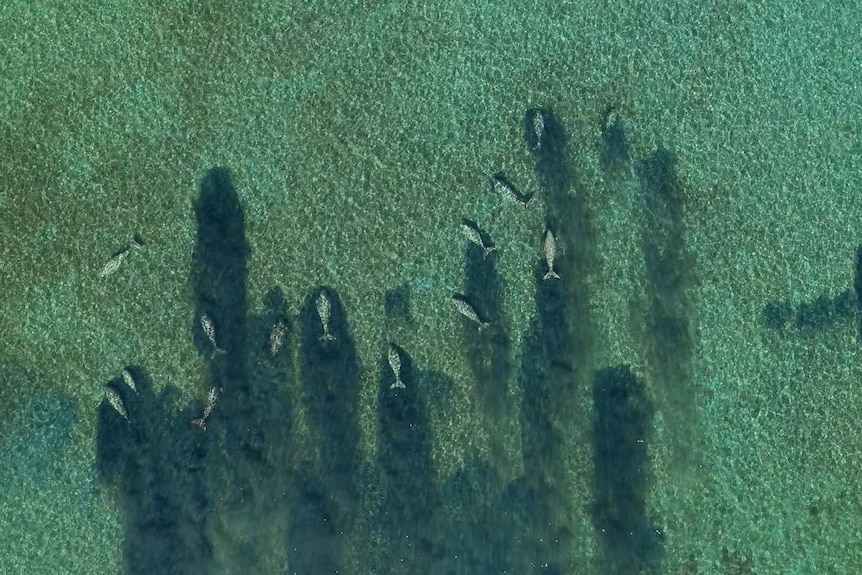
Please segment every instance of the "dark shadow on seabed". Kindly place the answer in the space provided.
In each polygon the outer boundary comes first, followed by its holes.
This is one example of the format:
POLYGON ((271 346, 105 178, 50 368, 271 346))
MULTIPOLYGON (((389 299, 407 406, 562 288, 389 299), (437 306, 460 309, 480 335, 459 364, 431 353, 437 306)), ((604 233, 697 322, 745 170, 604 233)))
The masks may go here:
POLYGON ((202 183, 196 209, 198 228, 191 278, 195 309, 191 325, 197 346, 208 367, 200 394, 203 398, 213 387, 219 390, 218 403, 208 420, 205 434, 210 442, 206 482, 213 499, 211 534, 221 560, 236 569, 259 570, 269 559, 264 551, 274 532, 284 532, 284 516, 288 503, 286 494, 292 418, 286 388, 292 376, 291 353, 270 355, 267 344, 274 322, 281 317, 285 322, 285 338, 288 343, 293 329, 285 311, 283 297, 277 288, 267 294, 262 317, 247 317, 246 263, 250 252, 245 235, 244 213, 228 171, 218 167, 209 171, 202 183), (206 313, 214 323, 216 344, 225 351, 216 354, 200 323, 206 313))
POLYGON ((647 515, 646 506, 649 484, 647 449, 653 409, 645 391, 645 387, 625 365, 602 369, 596 373, 593 385, 594 420, 592 434, 594 461, 593 504, 592 512, 594 525, 599 535, 602 548, 599 573, 609 575, 658 573, 663 551, 663 539, 647 515))
MULTIPOLYGON (((378 466, 383 476, 388 535, 397 538, 389 546, 392 559, 408 558, 407 569, 393 568, 392 572, 452 575, 483 573, 567 573, 572 541, 564 483, 562 428, 570 425, 574 371, 570 359, 582 357, 569 331, 565 295, 560 283, 545 282, 538 261, 535 267, 539 316, 527 342, 519 373, 515 371, 506 319, 502 314, 503 285, 495 268, 494 257, 469 244, 465 260, 465 296, 492 325, 480 333, 473 322, 464 321, 465 358, 475 378, 477 401, 481 402, 492 439, 491 460, 484 461, 477 457, 432 492, 427 440, 425 408, 426 397, 432 409, 445 409, 446 395, 438 392, 452 387, 447 377, 431 372, 414 372, 406 366, 408 392, 390 390, 392 377, 381 359, 380 420, 378 466), (515 375, 522 388, 521 416, 524 475, 506 485, 494 457, 503 457, 501 444, 494 444, 497 425, 514 416, 506 407, 507 383, 515 375), (414 395, 410 390, 410 381, 420 391, 414 395), (396 540, 400 536, 413 540, 412 544, 396 540)), ((585 217, 563 197, 570 183, 563 161, 557 156, 542 164, 554 203, 561 208, 557 217, 584 223, 585 217)), ((583 259, 583 250, 570 250, 563 264, 576 270, 583 259)), ((550 150, 565 149, 562 129, 553 133, 560 138, 550 150)))
POLYGON ((126 572, 131 574, 202 575, 209 572, 212 561, 212 547, 205 535, 205 526, 210 499, 203 486, 206 455, 206 438, 191 428, 188 422, 197 415, 191 408, 178 412, 173 409, 175 389, 169 386, 158 397, 154 395, 151 382, 139 368, 133 366, 128 368, 136 379, 137 394, 133 393, 119 378, 108 383, 121 394, 128 413, 128 421, 105 402, 101 404, 98 415, 97 448, 100 477, 117 488, 124 530, 124 561, 126 572))
POLYGON ((692 306, 687 292, 695 280, 695 267, 693 257, 687 252, 684 219, 684 190, 675 170, 676 158, 667 150, 659 149, 636 164, 635 168, 640 184, 642 249, 646 273, 646 333, 651 381, 671 433, 674 457, 672 464, 675 469, 687 473, 695 468, 696 451, 695 447, 697 414, 691 372, 693 345, 691 334, 692 306))
POLYGON ((546 228, 555 234, 558 245, 556 267, 561 279, 544 279, 546 263, 538 258, 533 268, 537 317, 527 337, 519 378, 521 391, 522 446, 525 470, 519 490, 534 494, 538 500, 531 510, 534 551, 532 565, 544 565, 553 572, 567 572, 573 568, 573 533, 568 521, 574 515, 565 488, 567 471, 564 467, 565 452, 579 446, 566 445, 566 437, 584 437, 586 430, 585 392, 594 336, 588 279, 595 266, 594 234, 589 211, 579 195, 573 192, 578 186, 568 160, 568 137, 563 125, 553 111, 546 109, 529 109, 525 114, 524 139, 534 158, 536 175, 546 204, 546 228), (540 115, 543 128, 541 139, 537 138, 534 128, 540 115))
MULTIPOLYGON (((129 422, 103 401, 98 428, 98 465, 103 479, 117 488, 126 528, 125 561, 127 572, 152 574, 209 573, 216 564, 247 572, 257 572, 269 558, 262 556, 275 531, 286 551, 291 573, 337 573, 346 569, 345 535, 355 531, 361 493, 371 474, 360 465, 358 407, 360 365, 338 293, 323 287, 309 294, 295 325, 285 310, 283 294, 276 288, 267 293, 264 315, 246 320, 246 261, 248 254, 241 206, 226 169, 212 169, 204 179, 196 209, 198 231, 191 282, 196 311, 190 329, 208 369, 199 393, 203 398, 211 388, 219 389, 219 400, 202 431, 190 423, 203 412, 203 402, 177 412, 173 407, 175 390, 170 386, 157 398, 152 391, 152 383, 139 368, 131 368, 139 386, 137 395, 118 380, 111 383, 127 405, 129 422), (298 336, 300 388, 314 442, 320 449, 292 444, 292 412, 286 392, 294 373, 291 350, 295 332, 298 336), (315 302, 324 290, 333 306, 329 325, 333 340, 322 338, 322 325, 315 302), (270 337, 277 321, 285 325, 283 348, 273 355, 270 337), (219 354, 200 324, 203 313, 212 319, 219 354), (291 457, 301 461, 295 471, 288 466, 291 457)), ((379 412, 381 452, 388 455, 378 469, 385 478, 388 523, 381 521, 382 529, 413 536, 418 541, 436 499, 430 496, 431 469, 425 410, 412 391, 395 398, 383 398, 379 412)), ((437 377, 414 375, 406 353, 404 377, 413 385, 438 385, 437 377)), ((391 552, 409 552, 420 566, 429 549, 392 548, 391 552)))
POLYGON ((417 372, 408 353, 399 347, 401 362, 401 378, 405 388, 392 387, 396 380, 385 356, 379 361, 377 449, 376 462, 382 497, 376 512, 386 542, 385 556, 389 559, 382 572, 428 573, 429 558, 433 555, 434 538, 438 535, 431 530, 434 511, 437 503, 434 482, 428 412, 422 391, 432 385, 446 385, 429 373, 417 372))
MULTIPOLYGON (((601 548, 597 566, 599 573, 613 575, 620 573, 659 573, 663 554, 663 536, 647 514, 646 503, 650 486, 647 453, 652 422, 653 409, 643 381, 635 376, 627 365, 602 368, 594 374, 592 384, 593 417, 591 435, 594 468, 592 518, 601 548)), ((663 391, 664 400, 690 407, 687 371, 690 349, 687 325, 689 312, 684 293, 691 271, 684 251, 681 193, 673 172, 673 160, 667 152, 659 151, 637 165, 639 180, 638 201, 631 225, 639 225, 647 278, 646 308, 631 316, 647 318, 644 338, 652 374, 663 391)), ((612 183, 630 171, 630 159, 624 125, 615 107, 609 106, 604 112, 597 146, 607 180, 612 183)), ((640 300, 632 298, 634 309, 640 300)))
MULTIPOLYGON (((594 418, 591 428, 593 465, 591 517, 601 550, 595 564, 599 573, 616 574, 658 570, 662 554, 661 541, 646 514, 645 504, 648 485, 646 471, 646 441, 651 423, 651 410, 639 381, 622 368, 608 368, 591 377, 586 368, 591 364, 593 330, 589 302, 590 294, 586 278, 595 266, 594 242, 589 212, 578 194, 571 194, 575 179, 567 164, 567 139, 564 128, 551 110, 528 110, 525 119, 525 140, 533 153, 547 203, 547 226, 557 236, 560 280, 543 280, 543 266, 535 270, 538 315, 522 368, 522 412, 525 467, 524 490, 542 493, 543 508, 533 509, 536 532, 543 533, 544 549, 537 548, 536 562, 549 556, 548 568, 560 570, 571 555, 565 548, 568 526, 552 502, 566 498, 564 493, 554 494, 554 486, 565 480, 562 465, 563 429, 577 437, 588 435, 586 418, 571 420, 573 413, 587 414, 577 404, 587 400, 585 392, 591 386, 594 418), (538 115, 543 131, 540 139, 534 131, 538 115), (563 543, 556 549, 548 543, 552 540, 563 543)), ((602 122, 603 131, 598 147, 604 169, 619 172, 628 160, 628 150, 622 123, 609 121, 610 107, 602 122)), ((647 194, 663 184, 644 184, 647 194)), ((661 232, 644 233, 647 244, 661 232)), ((655 313, 669 311, 659 306, 655 313)), ((667 292, 654 294, 658 300, 667 292)))
MULTIPOLYGON (((253 542, 263 520, 274 515, 283 523, 287 457, 291 420, 284 382, 292 372, 289 356, 269 358, 264 344, 248 350, 245 283, 248 252, 241 206, 227 170, 216 168, 204 177, 196 207, 198 230, 191 282, 196 312, 190 328, 208 368, 201 390, 201 398, 213 387, 220 390, 218 403, 207 421, 206 432, 190 424, 204 411, 202 402, 178 412, 173 408, 175 389, 169 385, 157 398, 152 391, 152 384, 140 368, 130 368, 138 387, 137 395, 119 380, 108 383, 122 396, 130 419, 126 421, 104 401, 100 407, 97 443, 99 476, 118 489, 126 534, 124 558, 127 573, 166 574, 208 573, 213 568, 215 542, 211 533, 239 528, 252 544, 239 543, 226 536, 217 542, 220 555, 237 568, 254 570, 262 559, 256 556, 253 542), (226 351, 217 355, 201 327, 200 318, 204 312, 213 320, 218 346, 226 351), (221 522, 221 530, 213 528, 213 521, 221 522)), ((263 343, 272 320, 284 314, 284 301, 277 290, 268 295, 266 316, 251 321, 253 339, 263 343)))
POLYGON ((200 313, 207 313, 214 320, 221 347, 228 351, 210 361, 204 388, 216 387, 222 389, 219 409, 213 415, 210 427, 225 429, 221 435, 215 429, 206 434, 190 425, 192 419, 199 417, 203 407, 199 405, 178 412, 173 408, 175 389, 170 385, 156 398, 151 382, 141 368, 130 368, 138 390, 136 394, 119 380, 108 383, 120 394, 128 413, 128 422, 104 401, 100 407, 97 434, 97 463, 102 479, 118 488, 125 531, 124 561, 127 572, 146 574, 207 574, 213 565, 213 546, 207 535, 207 526, 214 501, 214 485, 227 485, 222 475, 223 468, 213 461, 217 443, 229 442, 243 450, 243 425, 222 416, 222 412, 237 413, 237 405, 245 404, 248 388, 245 373, 245 262, 248 253, 241 207, 226 170, 216 169, 208 173, 202 184, 196 211, 198 227, 192 282, 196 311, 192 326, 198 347, 207 358, 214 350, 200 328, 200 313), (241 433, 231 433, 230 425, 241 433))
MULTIPOLYGON (((533 150, 548 209, 547 224, 563 247, 558 260, 560 280, 544 280, 544 262, 534 265, 538 316, 527 339, 519 373, 515 373, 500 303, 502 286, 492 261, 475 249, 467 254, 467 294, 496 325, 480 335, 472 324, 464 328, 469 358, 489 421, 505 419, 505 381, 516 375, 521 391, 523 475, 506 485, 494 465, 476 460, 441 486, 434 487, 428 410, 442 407, 453 384, 443 375, 414 369, 408 352, 400 349, 406 390, 390 388, 392 377, 384 358, 379 364, 378 451, 374 469, 363 469, 359 453, 359 362, 340 298, 332 288, 318 288, 308 295, 295 324, 287 314, 280 290, 269 291, 263 316, 246 319, 246 261, 248 254, 241 206, 226 170, 214 169, 204 178, 197 207, 198 233, 191 284, 196 308, 191 331, 208 369, 200 393, 219 388, 221 397, 203 432, 189 423, 203 411, 202 403, 176 413, 171 386, 157 398, 142 369, 132 370, 139 382, 139 394, 111 381, 126 403, 130 422, 102 403, 99 417, 98 442, 101 477, 118 487, 127 531, 125 561, 129 573, 208 573, 215 563, 251 573, 261 568, 272 532, 285 547, 291 573, 335 573, 349 568, 347 540, 360 524, 377 529, 384 536, 382 570, 395 573, 422 572, 434 575, 483 572, 564 573, 571 570, 574 546, 564 464, 567 437, 586 437, 589 427, 583 403, 589 400, 592 329, 586 278, 595 263, 589 215, 580 198, 569 193, 574 180, 566 164, 566 134, 552 112, 532 110, 527 115, 542 114, 547 138, 533 150), (297 337, 300 387, 314 447, 292 444, 292 412, 287 393, 294 371, 290 346, 297 337), (382 494, 376 521, 360 518, 362 497, 369 489, 382 494), (334 339, 325 338, 316 302, 322 292, 333 304, 328 328, 334 339), (273 355, 268 339, 278 321, 285 325, 284 350, 273 355), (212 318, 219 354, 201 327, 202 313, 212 318)), ((631 437, 645 437, 648 411, 638 395, 637 379, 619 370, 605 370, 594 377, 592 398, 595 406, 593 521, 605 552, 601 572, 612 573, 617 553, 638 564, 656 568, 662 554, 641 506, 646 485, 636 456, 631 466, 618 465, 631 437), (626 509, 633 525, 615 515, 614 509, 626 509), (629 527, 638 535, 633 539, 622 532, 629 527)), ((409 328, 409 292, 387 293, 387 320, 397 329, 409 328)), ((659 304, 667 292, 654 284, 659 304)))
POLYGON ((466 250, 464 272, 464 296, 491 325, 479 333, 475 323, 464 318, 462 322, 463 355, 474 377, 476 401, 482 408, 491 443, 490 460, 506 467, 511 465, 504 451, 503 443, 506 423, 513 415, 507 403, 509 384, 514 371, 511 340, 507 319, 502 314, 504 295, 503 283, 496 267, 496 258, 493 253, 486 256, 482 249, 470 242, 466 250))
POLYGON ((290 554, 290 573, 337 573, 345 570, 345 533, 352 533, 360 510, 360 477, 358 404, 360 387, 360 364, 341 301, 334 289, 324 287, 313 291, 306 299, 299 316, 299 374, 303 402, 308 413, 309 425, 319 447, 319 459, 305 455, 292 499, 293 511, 290 515, 287 543, 290 554), (328 331, 335 339, 324 339, 323 325, 315 303, 323 292, 332 304, 328 331))

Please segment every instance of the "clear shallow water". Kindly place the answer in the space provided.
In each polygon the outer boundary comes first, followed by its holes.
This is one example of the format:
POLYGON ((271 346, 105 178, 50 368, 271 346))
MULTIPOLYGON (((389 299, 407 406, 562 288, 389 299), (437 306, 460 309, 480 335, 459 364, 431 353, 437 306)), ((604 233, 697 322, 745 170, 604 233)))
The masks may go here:
POLYGON ((856 100, 856 16, 823 6, 604 8, 558 4, 317 6, 231 8, 182 5, 165 11, 105 5, 96 19, 88 3, 58 8, 11 7, 2 23, 11 82, 4 88, 3 189, 0 193, 3 456, 0 571, 12 573, 108 572, 601 573, 848 573, 859 565, 859 349, 856 273, 860 213, 856 100), (138 230, 147 242, 107 282, 98 278, 99 269, 138 230), (489 176, 501 169, 534 202, 527 212, 492 191, 489 176), (547 226, 558 236, 560 282, 545 281, 541 236, 547 226), (499 249, 487 259, 459 233, 462 218, 474 219, 499 249), (450 305, 452 293, 463 293, 492 326, 480 333, 450 305), (317 299, 322 289, 331 297, 333 342, 321 342, 317 299), (393 393, 386 348, 397 342, 407 391, 393 393), (193 426, 212 386, 222 390, 205 432, 193 426), (198 320, 204 310, 214 318, 222 355, 215 356, 198 320), (272 326, 281 315, 289 328, 276 358, 267 351, 272 326), (106 383, 123 397, 128 422, 102 400, 106 383), (540 146, 531 130, 539 107, 547 130, 540 146), (117 377, 129 365, 139 385, 135 395, 117 377))

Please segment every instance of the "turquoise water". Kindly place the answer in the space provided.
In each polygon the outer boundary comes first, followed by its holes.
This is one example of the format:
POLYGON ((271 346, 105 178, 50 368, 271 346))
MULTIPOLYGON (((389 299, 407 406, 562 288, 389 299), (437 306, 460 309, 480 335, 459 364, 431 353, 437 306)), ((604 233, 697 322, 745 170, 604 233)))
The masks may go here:
POLYGON ((0 382, 0 573, 758 573, 854 573, 862 563, 859 518, 860 271, 859 20, 850 7, 734 3, 711 6, 536 2, 504 3, 251 3, 228 9, 218 3, 183 2, 167 7, 84 2, 40 7, 19 1, 2 10, 2 159, 0 167, 0 382), (532 202, 526 211, 491 185, 498 171, 532 202), (466 218, 497 248, 487 258, 459 229, 466 218), (558 280, 549 278, 542 242, 548 228, 556 235, 558 280), (107 278, 99 272, 137 233, 143 241, 107 278), (459 293, 490 326, 480 331, 451 302, 459 293), (390 343, 396 345, 404 389, 391 388, 390 343), (212 387, 220 392, 203 430, 190 423, 203 415, 212 387), (317 302, 322 293, 331 301, 327 340, 317 302), (200 324, 203 313, 213 319, 218 355, 200 324), (105 401, 105 386, 119 394, 127 419, 105 401), (275 355, 269 338, 279 320, 286 329, 275 355), (128 365, 138 392, 119 377, 128 365))

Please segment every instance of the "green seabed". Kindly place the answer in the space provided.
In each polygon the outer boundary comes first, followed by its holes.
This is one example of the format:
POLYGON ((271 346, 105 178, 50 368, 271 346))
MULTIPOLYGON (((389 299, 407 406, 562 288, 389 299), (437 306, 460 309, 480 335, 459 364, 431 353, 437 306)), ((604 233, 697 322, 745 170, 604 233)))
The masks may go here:
POLYGON ((173 557, 159 567, 196 565, 200 572, 280 573, 314 561, 355 573, 549 571, 580 574, 615 571, 597 520, 596 373, 644 391, 616 417, 647 422, 643 489, 631 498, 645 510, 627 550, 643 551, 647 571, 669 573, 850 573, 862 562, 858 517, 862 499, 857 480, 860 360, 854 278, 860 221, 858 121, 853 113, 859 77, 858 15, 830 5, 613 7, 536 2, 503 5, 306 3, 298 5, 176 3, 167 8, 73 1, 52 7, 12 4, 4 11, 0 215, 0 573, 136 573, 156 557, 173 557), (219 405, 205 434, 185 422, 199 416, 213 370, 196 331, 194 200, 213 166, 229 167, 246 223, 245 350, 248 393, 219 405), (345 367, 322 372, 351 378, 350 395, 312 410, 308 370, 316 348, 301 335, 314 327, 312 297, 324 285, 342 310, 345 367), (551 110, 567 135, 568 188, 556 188, 524 135, 526 109, 551 110), (124 429, 102 402, 104 386, 129 364, 140 369, 142 395, 126 397, 136 421, 124 429), (681 208, 646 203, 644 166, 662 150, 675 160, 669 178, 681 208), (264 356, 276 287, 292 338, 280 370, 264 356), (479 338, 451 306, 451 295, 471 291, 497 325, 479 338), (540 281, 544 226, 562 226, 559 287, 540 281), (417 395, 387 397, 389 341, 405 350, 406 381, 417 395), (536 201, 527 212, 491 193, 487 177, 500 170, 536 201), (464 217, 478 222, 499 249, 486 259, 471 250, 457 226, 464 217), (601 134, 609 105, 617 108, 629 154, 607 154, 601 134), (98 272, 137 230, 147 243, 104 281, 98 272), (139 539, 141 525, 183 535, 164 548, 139 539), (113 473, 97 457, 98 434, 113 447, 113 473), (553 309, 563 309, 570 340, 555 338, 553 309), (555 341, 569 341, 567 357, 547 356, 555 341), (336 426, 320 425, 337 408, 336 426))

